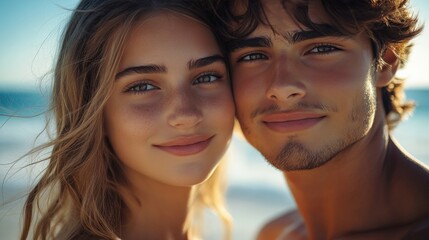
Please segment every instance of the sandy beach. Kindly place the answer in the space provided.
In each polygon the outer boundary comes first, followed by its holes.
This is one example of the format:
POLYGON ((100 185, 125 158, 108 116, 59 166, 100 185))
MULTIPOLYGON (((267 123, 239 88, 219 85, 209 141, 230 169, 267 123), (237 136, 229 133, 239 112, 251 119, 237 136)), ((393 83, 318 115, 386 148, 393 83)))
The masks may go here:
MULTIPOLYGON (((264 222, 281 212, 293 208, 293 204, 287 194, 266 189, 254 189, 248 188, 244 189, 230 188, 227 195, 227 200, 228 208, 233 218, 233 239, 242 240, 248 240, 255 239, 257 232, 264 222)), ((0 231, 1 239, 8 240, 18 239, 21 225, 21 212, 24 199, 22 198, 5 205, 0 208, 0 231)), ((214 215, 207 211, 205 221, 205 229, 204 240, 221 240, 223 231, 218 219, 214 215)), ((9 192, 8 196, 2 196, 8 198, 18 192, 11 189, 3 189, 3 192, 9 192)))
POLYGON ((0 233, 1 239, 8 240, 12 240, 19 239, 19 234, 21 226, 20 222, 21 218, 22 207, 26 199, 18 197, 23 195, 23 189, 19 190, 18 188, 12 188, 8 186, 4 186, 1 188, 1 203, 7 203, 0 206, 0 233))
MULTIPOLYGON (((293 201, 280 172, 269 165, 256 150, 252 149, 241 137, 234 137, 227 155, 228 161, 227 174, 228 187, 226 197, 227 207, 233 219, 233 240, 248 240, 255 239, 257 232, 264 223, 277 214, 294 207, 293 201)), ((25 161, 14 166, 15 170, 7 171, 11 166, 7 164, 0 166, 0 176, 3 181, 0 194, 0 203, 9 203, 0 207, 0 233, 1 239, 10 240, 18 239, 21 223, 22 206, 25 200, 25 185, 35 180, 34 179, 41 167, 17 171, 29 161, 25 161)), ((29 149, 32 144, 27 136, 26 142, 20 140, 25 138, 9 131, 10 135, 6 134, 0 135, 0 159, 17 159, 29 149), (16 141, 10 140, 14 137, 18 138, 16 141)), ((218 218, 207 210, 205 218, 204 240, 221 240, 223 235, 223 229, 218 218)), ((37 133, 35 129, 28 129, 27 134, 31 131, 37 133)))
MULTIPOLYGON (((255 239, 257 232, 266 221, 284 211, 290 210, 295 207, 294 203, 281 173, 269 165, 256 150, 252 148, 242 138, 235 136, 228 151, 228 160, 227 175, 229 186, 227 194, 227 206, 234 220, 233 233, 233 240, 250 240, 255 239)), ((0 177, 2 181, 0 188, 0 204, 8 200, 17 198, 19 194, 23 195, 24 188, 38 172, 24 171, 14 172, 26 163, 25 162, 14 167, 15 170, 10 171, 10 162, 17 159, 30 149, 34 142, 35 137, 40 132, 44 125, 44 117, 34 119, 10 119, 4 118, 0 123, 4 125, 0 129, 0 177)), ((427 129, 427 121, 429 117, 429 102, 427 97, 429 93, 426 89, 425 91, 412 91, 408 92, 411 99, 415 99, 419 104, 413 116, 399 125, 394 131, 394 135, 405 149, 425 164, 429 166, 429 154, 427 147, 429 133, 427 129)), ((11 240, 18 239, 18 233, 21 227, 20 218, 24 198, 5 205, 0 205, 0 240, 11 240)), ((222 228, 218 219, 207 211, 204 240, 222 240, 222 228)))

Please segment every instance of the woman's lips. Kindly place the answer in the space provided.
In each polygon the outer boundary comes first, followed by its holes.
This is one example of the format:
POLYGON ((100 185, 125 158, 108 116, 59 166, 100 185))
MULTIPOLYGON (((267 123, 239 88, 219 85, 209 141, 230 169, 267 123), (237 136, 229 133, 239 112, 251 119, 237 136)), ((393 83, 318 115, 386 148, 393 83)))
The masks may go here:
POLYGON ((214 136, 188 136, 184 137, 175 138, 174 140, 163 143, 156 145, 152 145, 159 149, 174 155, 180 156, 184 156, 193 155, 203 151, 203 150, 207 148, 211 141, 214 136))
POLYGON ((280 113, 275 113, 266 115, 262 118, 262 122, 269 128, 274 131, 279 132, 294 132, 304 130, 313 126, 320 122, 325 116, 320 114, 308 112, 282 112, 280 113))

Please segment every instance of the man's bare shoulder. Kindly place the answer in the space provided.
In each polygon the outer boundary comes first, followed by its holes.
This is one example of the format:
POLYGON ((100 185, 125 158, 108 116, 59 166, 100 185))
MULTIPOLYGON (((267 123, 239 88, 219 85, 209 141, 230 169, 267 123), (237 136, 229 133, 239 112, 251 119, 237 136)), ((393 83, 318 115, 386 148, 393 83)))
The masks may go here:
POLYGON ((302 218, 298 210, 291 210, 293 211, 286 212, 271 220, 264 225, 259 232, 257 239, 260 240, 277 240, 286 239, 297 240, 306 239, 306 235, 305 226, 302 218))
POLYGON ((411 229, 408 233, 403 239, 406 240, 425 240, 429 239, 429 216, 428 216, 423 219, 417 222, 411 229))

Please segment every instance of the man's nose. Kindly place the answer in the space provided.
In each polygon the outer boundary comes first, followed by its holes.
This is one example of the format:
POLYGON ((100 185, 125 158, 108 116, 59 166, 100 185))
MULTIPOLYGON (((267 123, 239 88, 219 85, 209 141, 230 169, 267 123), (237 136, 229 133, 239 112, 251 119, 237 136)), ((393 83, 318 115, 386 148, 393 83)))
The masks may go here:
POLYGON ((301 78, 302 75, 297 71, 299 71, 294 64, 285 57, 280 57, 282 58, 277 59, 270 70, 272 71, 270 84, 267 89, 266 93, 266 97, 271 100, 276 101, 291 102, 296 101, 302 98, 306 95, 306 90, 301 78))

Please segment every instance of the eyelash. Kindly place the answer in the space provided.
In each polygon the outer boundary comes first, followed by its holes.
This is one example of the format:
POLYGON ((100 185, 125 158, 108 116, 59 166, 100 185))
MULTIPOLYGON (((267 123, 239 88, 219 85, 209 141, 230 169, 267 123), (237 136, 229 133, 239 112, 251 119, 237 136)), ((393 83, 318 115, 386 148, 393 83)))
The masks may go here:
POLYGON ((243 56, 238 59, 237 62, 251 62, 261 60, 265 60, 269 58, 264 54, 260 53, 255 52, 257 53, 250 53, 243 56), (247 58, 249 59, 246 59, 247 58))
MULTIPOLYGON (((318 54, 320 55, 329 54, 333 52, 341 50, 342 49, 338 47, 334 44, 326 43, 320 43, 315 45, 311 48, 311 49, 305 52, 305 55, 312 54, 318 54)), ((269 58, 264 54, 260 53, 251 53, 243 56, 238 59, 237 62, 251 62, 261 60, 265 60, 269 58)))
POLYGON ((195 78, 192 83, 195 84, 212 84, 222 78, 223 76, 217 73, 213 72, 206 72, 208 73, 204 73, 195 78), (215 79, 213 80, 206 81, 204 80, 198 83, 199 79, 207 78, 208 77, 215 77, 215 79))
POLYGON ((154 90, 159 89, 159 88, 152 84, 146 81, 142 81, 131 85, 132 86, 126 87, 125 92, 136 94, 143 92, 151 91, 154 90), (149 89, 147 89, 149 85, 150 86, 152 87, 149 89), (141 89, 143 87, 146 89, 141 89))
MULTIPOLYGON (((128 93, 137 94, 155 90, 160 88, 151 83, 146 81, 142 81, 133 84, 130 86, 125 88, 124 92, 128 93)), ((221 75, 213 72, 207 72, 209 73, 204 73, 195 78, 192 82, 192 84, 213 84, 224 76, 221 75), (208 76, 210 79, 204 79, 202 78, 207 78, 208 76), (211 78, 214 77, 215 79, 211 78)))
POLYGON ((324 43, 321 43, 314 45, 311 49, 305 52, 305 55, 310 54, 317 54, 322 55, 329 54, 333 52, 341 50, 341 49, 334 44, 324 43))

